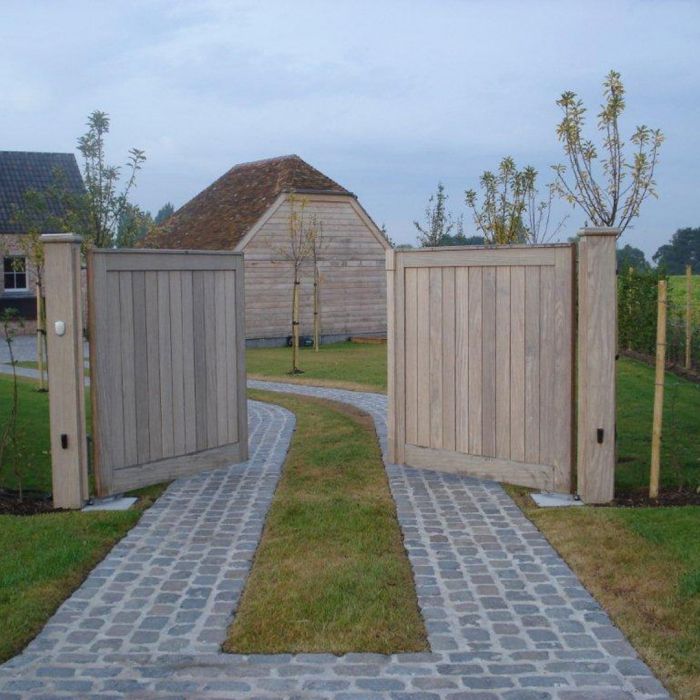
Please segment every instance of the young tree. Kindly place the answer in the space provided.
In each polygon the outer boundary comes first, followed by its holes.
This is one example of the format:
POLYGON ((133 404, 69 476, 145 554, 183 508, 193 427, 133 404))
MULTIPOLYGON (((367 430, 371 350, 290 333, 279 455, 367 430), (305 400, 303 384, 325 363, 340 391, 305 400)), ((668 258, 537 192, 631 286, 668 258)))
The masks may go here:
POLYGON ((418 242, 423 247, 436 247, 442 245, 443 238, 449 234, 456 224, 451 214, 447 211, 446 204, 448 197, 445 193, 443 184, 439 181, 436 193, 430 196, 425 211, 424 220, 422 224, 414 220, 414 225, 418 231, 418 242))
POLYGON ((154 226, 154 221, 150 213, 143 210, 137 205, 127 203, 122 211, 118 223, 114 243, 115 247, 120 248, 126 248, 131 247, 138 241, 144 238, 154 226))
POLYGON ((603 82, 605 103, 599 112, 597 126, 602 138, 602 158, 594 142, 583 136, 586 109, 573 91, 564 92, 557 102, 563 113, 563 118, 557 128, 557 136, 568 159, 568 167, 562 164, 554 165, 556 192, 573 206, 579 206, 587 216, 590 224, 594 226, 619 228, 621 234, 639 213, 642 202, 649 196, 656 196, 656 184, 653 178, 659 150, 664 139, 661 129, 652 129, 644 125, 638 126, 629 141, 633 144, 632 162, 628 161, 625 151, 626 144, 620 134, 619 119, 625 108, 625 92, 620 73, 611 70, 603 82))
POLYGON ((87 245, 99 248, 108 248, 115 244, 116 232, 120 219, 128 204, 128 196, 135 184, 137 174, 146 158, 144 151, 134 148, 130 149, 127 164, 127 174, 124 186, 119 190, 121 167, 106 164, 105 145, 105 137, 109 132, 110 120, 106 112, 94 111, 88 118, 88 132, 78 139, 78 149, 83 158, 83 178, 86 186, 85 207, 85 228, 81 232, 87 245))
POLYGON ((616 254, 618 273, 621 274, 625 273, 632 269, 638 272, 644 272, 648 271, 650 267, 642 250, 628 244, 623 247, 617 249, 616 254))
POLYGON ((305 261, 313 254, 314 240, 318 233, 319 223, 315 215, 306 215, 307 199, 299 199, 292 193, 288 198, 289 205, 288 238, 286 246, 277 249, 283 258, 291 263, 293 276, 292 305, 292 366, 290 374, 298 374, 302 372, 299 366, 299 337, 300 315, 300 292, 302 267, 305 261))
POLYGON ((313 338, 314 350, 318 353, 320 346, 320 330, 321 312, 320 295, 321 277, 319 265, 320 257, 324 243, 323 230, 322 222, 318 221, 314 214, 310 221, 310 227, 313 233, 311 241, 311 255, 313 263, 313 338))
POLYGON ((382 236, 387 242, 391 248, 395 248, 396 244, 389 234, 385 223, 381 223, 380 232, 382 236))
POLYGON ((154 220, 155 224, 158 225, 162 223, 168 219, 173 214, 175 210, 173 204, 168 201, 157 213, 154 220))

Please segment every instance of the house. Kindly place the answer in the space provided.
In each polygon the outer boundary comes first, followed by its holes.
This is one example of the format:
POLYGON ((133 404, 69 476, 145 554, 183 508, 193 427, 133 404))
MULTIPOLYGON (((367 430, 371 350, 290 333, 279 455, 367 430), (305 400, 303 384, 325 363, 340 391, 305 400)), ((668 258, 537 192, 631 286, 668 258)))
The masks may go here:
MULTIPOLYGON (((36 272, 28 255, 29 232, 26 217, 21 214, 27 211, 27 193, 33 191, 50 195, 52 188, 60 188, 69 193, 80 194, 84 192, 83 181, 74 155, 70 153, 0 151, 0 257, 2 261, 2 280, 0 284, 0 312, 7 308, 16 308, 23 319, 25 332, 32 332, 36 316, 36 272)), ((46 196, 44 200, 46 207, 37 221, 37 211, 32 212, 32 226, 37 233, 45 233, 55 231, 51 223, 65 214, 63 198, 46 196)))
MULTIPOLYGON (((235 166, 177 211, 143 243, 150 247, 221 250, 228 249, 245 253, 246 335, 249 345, 272 345, 284 343, 291 331, 292 271, 284 252, 289 246, 290 211, 303 202, 306 216, 314 215, 322 225, 322 241, 319 259, 320 279, 321 336, 325 342, 356 336, 383 336, 386 332, 386 298, 385 253, 389 246, 383 235, 352 193, 294 154, 235 166)), ((311 335, 313 326, 313 264, 307 259, 303 268, 301 295, 301 335, 311 335)))

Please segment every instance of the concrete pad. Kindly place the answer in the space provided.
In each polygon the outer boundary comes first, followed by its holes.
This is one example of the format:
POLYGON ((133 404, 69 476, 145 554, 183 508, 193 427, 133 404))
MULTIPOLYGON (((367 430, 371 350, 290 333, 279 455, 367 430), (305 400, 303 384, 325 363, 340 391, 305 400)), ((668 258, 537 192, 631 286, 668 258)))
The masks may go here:
POLYGON ((559 507, 565 507, 580 506, 585 505, 581 499, 570 494, 563 494, 547 492, 541 492, 539 493, 532 493, 531 496, 537 505, 544 508, 559 507))
POLYGON ((82 508, 82 512, 101 511, 124 511, 129 509, 138 499, 135 497, 109 497, 111 498, 97 499, 82 508))

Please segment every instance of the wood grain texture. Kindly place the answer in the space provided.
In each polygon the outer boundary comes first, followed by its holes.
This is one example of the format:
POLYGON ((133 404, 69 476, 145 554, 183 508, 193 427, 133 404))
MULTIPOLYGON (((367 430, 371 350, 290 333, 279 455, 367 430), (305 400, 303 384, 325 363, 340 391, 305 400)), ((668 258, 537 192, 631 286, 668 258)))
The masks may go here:
POLYGON ((94 319, 91 323, 91 362, 96 443, 96 484, 101 496, 207 468, 225 454, 247 459, 247 417, 245 391, 243 260, 238 253, 191 254, 187 252, 155 251, 128 252, 96 251, 90 255, 90 296, 94 319))

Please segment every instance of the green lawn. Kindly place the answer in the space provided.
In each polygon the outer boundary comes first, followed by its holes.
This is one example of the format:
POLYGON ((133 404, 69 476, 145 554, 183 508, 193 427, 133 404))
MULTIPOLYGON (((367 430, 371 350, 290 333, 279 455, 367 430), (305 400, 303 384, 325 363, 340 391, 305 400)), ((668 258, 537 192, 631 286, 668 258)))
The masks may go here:
POLYGON ((371 418, 355 409, 338 404, 280 394, 253 392, 251 396, 283 405, 297 414, 296 430, 241 603, 224 649, 236 653, 318 652, 340 653, 358 651, 385 653, 427 650, 426 634, 419 610, 413 581, 371 418))
POLYGON ((300 364, 304 374, 299 377, 289 375, 291 359, 291 349, 286 347, 268 348, 251 348, 246 351, 246 362, 248 374, 252 378, 273 378, 280 381, 317 384, 331 384, 342 388, 373 391, 386 391, 386 368, 387 346, 383 344, 365 344, 344 342, 333 344, 323 345, 318 353, 311 348, 302 348, 300 364))

